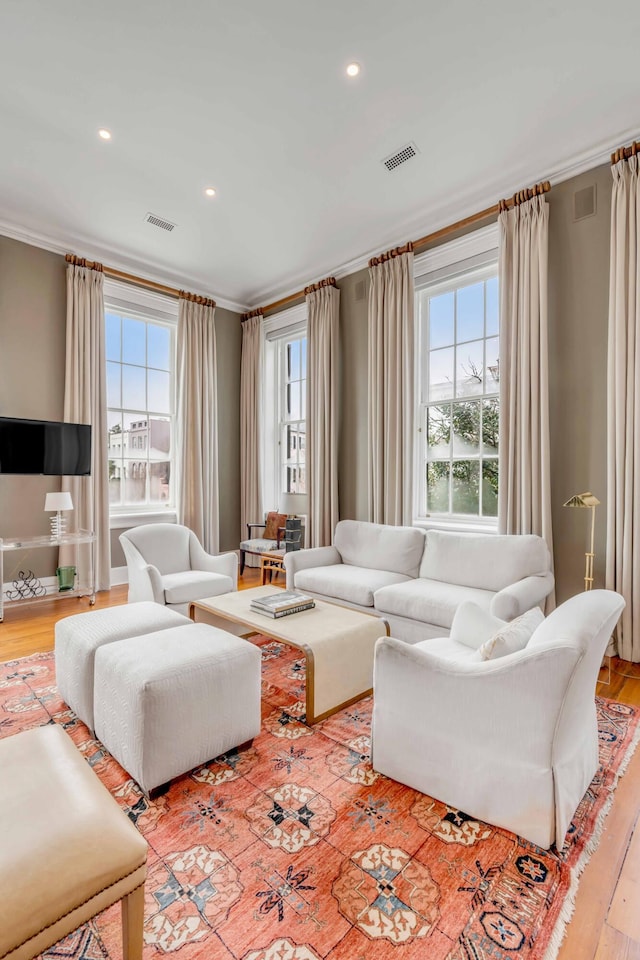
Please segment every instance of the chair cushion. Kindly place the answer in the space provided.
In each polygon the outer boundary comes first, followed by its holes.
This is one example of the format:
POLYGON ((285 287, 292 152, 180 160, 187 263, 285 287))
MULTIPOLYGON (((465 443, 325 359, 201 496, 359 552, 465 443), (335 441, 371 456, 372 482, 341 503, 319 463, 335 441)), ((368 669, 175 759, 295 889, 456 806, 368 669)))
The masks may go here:
POLYGON ((410 579, 404 575, 350 565, 338 564, 327 566, 310 568, 299 571, 295 574, 294 584, 296 588, 363 606, 373 606, 375 591, 390 584, 400 584, 410 579))
POLYGON ((471 600, 488 612, 494 592, 421 578, 396 585, 383 587, 375 592, 375 608, 378 612, 396 615, 450 629, 458 606, 466 600, 471 600))
POLYGON ((216 596, 233 591, 234 585, 231 577, 206 571, 190 570, 179 573, 175 573, 161 577, 165 593, 165 602, 171 604, 187 603, 212 596, 216 596))
POLYGON ((493 660, 524 649, 536 628, 544 621, 544 616, 540 608, 534 607, 512 621, 503 625, 493 636, 480 646, 478 652, 483 660, 493 660))
POLYGON ((450 639, 466 646, 474 650, 479 650, 481 646, 498 634, 501 629, 506 626, 507 622, 498 618, 471 601, 464 601, 457 609, 452 622, 450 633, 450 639))
POLYGON ((267 513, 264 535, 264 538, 270 540, 277 539, 279 529, 285 527, 287 518, 287 514, 283 514, 274 511, 267 513))
POLYGON ((423 648, 428 652, 443 659, 455 661, 478 662, 482 660, 479 651, 465 644, 456 641, 448 637, 437 637, 418 642, 414 646, 418 648, 423 648))
POLYGON ((543 539, 534 535, 504 535, 457 533, 429 530, 427 534, 427 541, 419 573, 419 577, 488 590, 497 591, 528 576, 545 575, 551 567, 548 547, 543 539))
POLYGON ((335 530, 334 543, 345 564, 402 574, 411 577, 416 577, 425 546, 425 532, 415 527, 402 527, 351 520, 343 520, 338 523, 335 530))
POLYGON ((254 538, 256 539, 245 540, 240 543, 240 549, 246 552, 259 554, 272 551, 278 549, 278 545, 276 540, 270 540, 262 538, 254 538))

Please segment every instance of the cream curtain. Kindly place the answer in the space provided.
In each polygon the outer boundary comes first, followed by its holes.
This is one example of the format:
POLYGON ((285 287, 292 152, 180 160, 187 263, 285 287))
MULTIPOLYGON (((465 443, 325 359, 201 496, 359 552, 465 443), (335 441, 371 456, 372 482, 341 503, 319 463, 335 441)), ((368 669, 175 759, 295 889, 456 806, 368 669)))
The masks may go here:
POLYGON ((414 300, 413 251, 402 248, 370 261, 370 285, 368 307, 369 329, 368 358, 369 518, 375 522, 399 525, 412 523, 412 487, 414 388, 414 300))
POLYGON ((178 521, 192 529, 208 553, 218 553, 219 545, 218 464, 217 437, 216 358, 214 314, 215 306, 214 301, 181 296, 179 304, 177 356, 178 508, 178 521))
POLYGON ((247 538, 247 522, 261 522, 263 515, 261 480, 261 418, 262 396, 261 392, 263 341, 263 318, 260 314, 253 316, 249 315, 242 323, 242 339, 240 397, 240 443, 241 541, 247 538))
MULTIPOLYGON (((551 519, 548 366, 547 288, 549 207, 543 196, 536 195, 499 214, 500 369, 499 527, 503 534, 537 534, 545 539, 553 559, 552 523, 551 519)), ((553 594, 547 601, 547 613, 555 604, 553 594)))
POLYGON ((312 547, 326 546, 331 544, 335 527, 339 519, 338 490, 338 439, 339 317, 340 291, 330 282, 310 287, 305 291, 308 308, 307 397, 307 428, 306 461, 308 504, 308 544, 312 547))
POLYGON ((626 660, 640 662, 640 196, 638 155, 634 154, 627 160, 623 159, 612 165, 613 187, 611 226, 608 356, 608 467, 606 586, 624 595, 626 603, 617 631, 618 654, 626 660))
POLYGON ((104 326, 103 274, 101 265, 96 264, 91 268, 84 266, 84 261, 69 262, 67 269, 67 298, 64 421, 92 424, 91 477, 63 477, 62 488, 71 492, 74 508, 74 527, 94 531, 96 535, 95 553, 95 583, 98 590, 110 589, 110 547, 107 442, 105 339, 104 326))

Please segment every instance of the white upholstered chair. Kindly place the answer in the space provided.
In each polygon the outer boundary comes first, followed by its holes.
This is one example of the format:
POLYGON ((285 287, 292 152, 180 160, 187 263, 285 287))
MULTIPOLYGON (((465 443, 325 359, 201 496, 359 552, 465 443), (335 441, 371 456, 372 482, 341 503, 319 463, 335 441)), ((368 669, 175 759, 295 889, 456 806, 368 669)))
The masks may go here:
POLYGON ((235 553, 226 553, 215 556, 206 553, 193 532, 185 526, 168 523, 139 525, 121 534, 120 539, 127 562, 129 585, 128 599, 130 603, 146 600, 168 605, 177 612, 187 614, 190 602, 209 597, 237 590, 237 557, 235 553))
POLYGON ((372 758, 374 769, 470 815, 514 832, 541 847, 561 849, 572 816, 598 768, 598 734, 594 694, 600 663, 625 604, 623 598, 613 591, 599 590, 579 594, 562 604, 539 625, 523 649, 498 659, 484 660, 449 638, 428 640, 412 645, 389 637, 378 640, 375 653, 372 758))

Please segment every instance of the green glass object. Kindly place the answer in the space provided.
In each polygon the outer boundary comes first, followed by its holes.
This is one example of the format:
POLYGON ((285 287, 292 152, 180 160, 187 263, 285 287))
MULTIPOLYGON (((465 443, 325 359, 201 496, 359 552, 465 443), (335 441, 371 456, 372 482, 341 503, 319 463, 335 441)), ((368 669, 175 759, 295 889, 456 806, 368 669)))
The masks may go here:
POLYGON ((76 571, 76 567, 74 566, 57 567, 56 574, 58 578, 59 592, 73 590, 75 585, 76 571))

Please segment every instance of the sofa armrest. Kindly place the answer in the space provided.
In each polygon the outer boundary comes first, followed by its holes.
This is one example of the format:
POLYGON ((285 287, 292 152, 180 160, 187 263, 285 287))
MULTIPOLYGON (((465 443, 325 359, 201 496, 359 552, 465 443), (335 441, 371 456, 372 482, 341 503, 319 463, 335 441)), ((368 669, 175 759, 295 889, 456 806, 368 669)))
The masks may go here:
POLYGON ((233 590, 237 589, 237 580, 238 558, 236 554, 232 552, 215 555, 207 554, 193 532, 190 539, 190 560, 192 569, 201 570, 230 577, 233 583, 233 590))
POLYGON ((391 637, 383 637, 376 642, 374 666, 374 712, 372 734, 374 768, 390 775, 376 763, 376 738, 382 729, 391 734, 391 744, 424 739, 438 762, 451 765, 451 742, 460 730, 473 731, 457 748, 461 756, 466 749, 499 753, 502 759, 512 755, 519 764, 522 754, 522 740, 526 738, 528 758, 544 765, 549 765, 559 715, 570 679, 582 655, 579 646, 573 641, 547 641, 530 651, 524 650, 492 661, 475 661, 446 659, 430 652, 427 647, 417 647, 391 637))
POLYGON ((510 621, 535 606, 541 605, 545 599, 552 591, 554 584, 554 576, 549 572, 543 575, 527 577, 504 588, 495 595, 491 603, 490 611, 492 615, 506 621, 510 621))
POLYGON ((294 590, 294 582, 295 574, 301 570, 316 567, 340 564, 342 560, 340 553, 334 546, 307 549, 286 553, 284 559, 284 565, 286 573, 286 589, 294 590))

